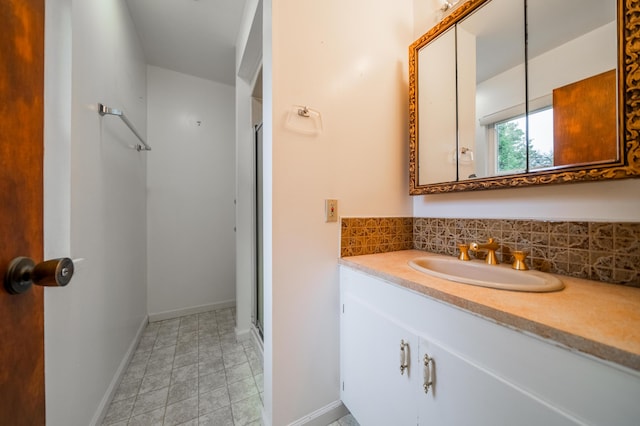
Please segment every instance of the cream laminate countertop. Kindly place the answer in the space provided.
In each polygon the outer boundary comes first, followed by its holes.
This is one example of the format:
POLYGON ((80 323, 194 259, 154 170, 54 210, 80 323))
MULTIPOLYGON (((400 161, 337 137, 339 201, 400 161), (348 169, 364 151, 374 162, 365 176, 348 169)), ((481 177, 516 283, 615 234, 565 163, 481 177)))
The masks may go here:
POLYGON ((458 283, 430 276, 413 269, 407 264, 410 260, 428 255, 446 257, 417 250, 407 250, 379 254, 365 255, 341 258, 338 263, 383 279, 395 284, 447 303, 513 328, 549 339, 561 345, 640 372, 640 289, 556 275, 566 285, 563 291, 544 293, 534 293, 500 290, 458 283))

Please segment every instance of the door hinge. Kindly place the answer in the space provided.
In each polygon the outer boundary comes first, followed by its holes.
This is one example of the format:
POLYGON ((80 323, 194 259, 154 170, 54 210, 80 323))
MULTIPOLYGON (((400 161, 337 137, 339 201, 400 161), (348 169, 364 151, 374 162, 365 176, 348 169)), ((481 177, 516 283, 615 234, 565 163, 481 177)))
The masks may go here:
POLYGON ((342 304, 342 311, 343 315, 345 311, 345 306, 346 305, 342 304))
POLYGON ((344 380, 342 383, 342 389, 344 392, 345 387, 344 384, 344 380))

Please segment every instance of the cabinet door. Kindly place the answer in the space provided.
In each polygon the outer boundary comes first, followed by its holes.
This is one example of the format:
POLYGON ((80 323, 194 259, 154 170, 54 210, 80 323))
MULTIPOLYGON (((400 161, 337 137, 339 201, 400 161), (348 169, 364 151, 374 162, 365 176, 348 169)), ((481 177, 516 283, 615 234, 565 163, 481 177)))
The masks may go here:
POLYGON ((349 293, 344 293, 343 298, 343 311, 341 325, 341 348, 342 400, 361 425, 372 426, 406 425, 412 426, 417 424, 416 396, 419 383, 419 371, 414 371, 417 365, 413 357, 418 355, 418 338, 391 318, 387 317, 375 308, 349 293), (407 368, 401 374, 401 340, 406 343, 405 349, 407 368))
POLYGON ((420 338, 419 362, 423 383, 425 375, 421 372, 430 367, 429 377, 432 383, 427 392, 421 391, 421 395, 418 399, 419 425, 431 425, 444 426, 448 425, 509 426, 513 425, 526 426, 554 426, 575 425, 580 423, 568 418, 531 394, 507 382, 493 373, 483 368, 431 341, 420 338), (431 367, 425 366, 425 355, 431 359, 431 367))

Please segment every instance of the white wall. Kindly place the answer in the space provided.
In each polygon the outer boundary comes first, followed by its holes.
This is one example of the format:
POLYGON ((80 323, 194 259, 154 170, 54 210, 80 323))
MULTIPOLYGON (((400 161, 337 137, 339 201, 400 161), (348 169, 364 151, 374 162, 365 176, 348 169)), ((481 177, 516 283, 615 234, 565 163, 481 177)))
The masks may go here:
MULTIPOLYGON (((69 256, 71 252, 71 203, 71 170, 70 166, 71 146, 71 71, 72 63, 71 0, 47 0, 45 4, 45 129, 44 144, 45 148, 44 167, 44 258, 49 259, 69 256)), ((64 309, 70 302, 68 294, 71 286, 75 286, 75 280, 66 288, 44 288, 45 337, 45 377, 46 417, 51 424, 63 424, 66 414, 64 410, 68 408, 63 392, 71 390, 77 392, 74 388, 79 385, 77 380, 72 384, 60 369, 61 363, 69 369, 69 363, 65 359, 70 348, 60 341, 59 330, 64 330, 74 319, 70 316, 66 319, 64 309)))
POLYGON ((250 329, 255 308, 256 263, 255 240, 255 173, 253 120, 254 116, 252 95, 254 85, 262 59, 262 3, 258 0, 247 0, 245 6, 236 44, 236 196, 237 203, 236 210, 236 334, 240 337, 247 335, 250 329))
POLYGON ((47 256, 69 255, 87 259, 77 265, 76 274, 67 288, 47 289, 45 296, 45 348, 47 425, 86 425, 96 423, 115 385, 114 381, 146 316, 146 153, 139 153, 128 147, 136 143, 135 136, 115 117, 100 117, 97 113, 97 102, 124 109, 141 134, 145 134, 146 102, 145 65, 141 49, 124 0, 102 1, 75 1, 51 0, 47 2, 46 82, 48 125, 45 142, 45 249, 47 256), (63 110, 53 114, 49 108, 57 106, 63 110))
POLYGON ((408 186, 407 48, 413 40, 413 0, 402 0, 391 2, 343 1, 304 2, 290 1, 264 2, 264 50, 265 160, 265 300, 265 418, 273 425, 288 424, 339 400, 339 289, 337 260, 339 255, 339 223, 324 223, 324 198, 339 199, 339 214, 345 216, 403 216, 411 214, 408 186), (315 136, 300 134, 283 126, 292 105, 306 105, 321 113, 325 131, 315 136))
POLYGON ((413 39, 417 40, 432 27, 437 24, 440 14, 437 13, 443 4, 442 0, 413 0, 413 39))
POLYGON ((251 83, 237 77, 236 82, 236 199, 236 273, 236 329, 239 334, 246 334, 250 328, 253 314, 255 281, 255 225, 254 158, 254 138, 251 125, 251 83))
POLYGON ((153 149, 148 157, 148 248, 148 310, 151 318, 176 315, 197 307, 204 309, 233 304, 235 297, 235 248, 234 221, 235 137, 235 115, 234 87, 160 68, 149 65, 147 74, 148 112, 148 136, 153 149))
POLYGON ((418 217, 530 219, 604 221, 640 221, 640 197, 634 195, 640 193, 640 179, 553 185, 513 189, 505 189, 464 193, 456 193, 414 197, 413 216, 418 217))
MULTIPOLYGON (((45 116, 44 205, 45 259, 69 256, 70 251, 70 193, 71 111, 71 73, 72 61, 71 0, 47 0, 45 6, 45 116)), ((52 295, 58 293, 55 289, 45 288, 45 306, 52 300, 52 295)))

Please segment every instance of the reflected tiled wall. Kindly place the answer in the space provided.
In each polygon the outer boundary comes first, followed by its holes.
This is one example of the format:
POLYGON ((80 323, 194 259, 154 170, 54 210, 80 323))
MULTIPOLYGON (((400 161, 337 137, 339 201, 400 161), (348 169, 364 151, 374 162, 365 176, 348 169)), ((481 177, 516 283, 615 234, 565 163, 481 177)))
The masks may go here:
POLYGON ((525 220, 471 219, 412 218, 343 218, 341 256, 377 253, 411 248, 449 255, 457 255, 457 244, 475 241, 485 241, 491 236, 500 243, 499 258, 503 263, 511 262, 510 250, 522 250, 530 252, 527 262, 532 269, 606 282, 640 287, 640 223, 580 222, 560 222, 525 220), (412 244, 407 243, 407 223, 412 223, 412 244), (391 227, 390 223, 401 223, 404 225, 391 227))

